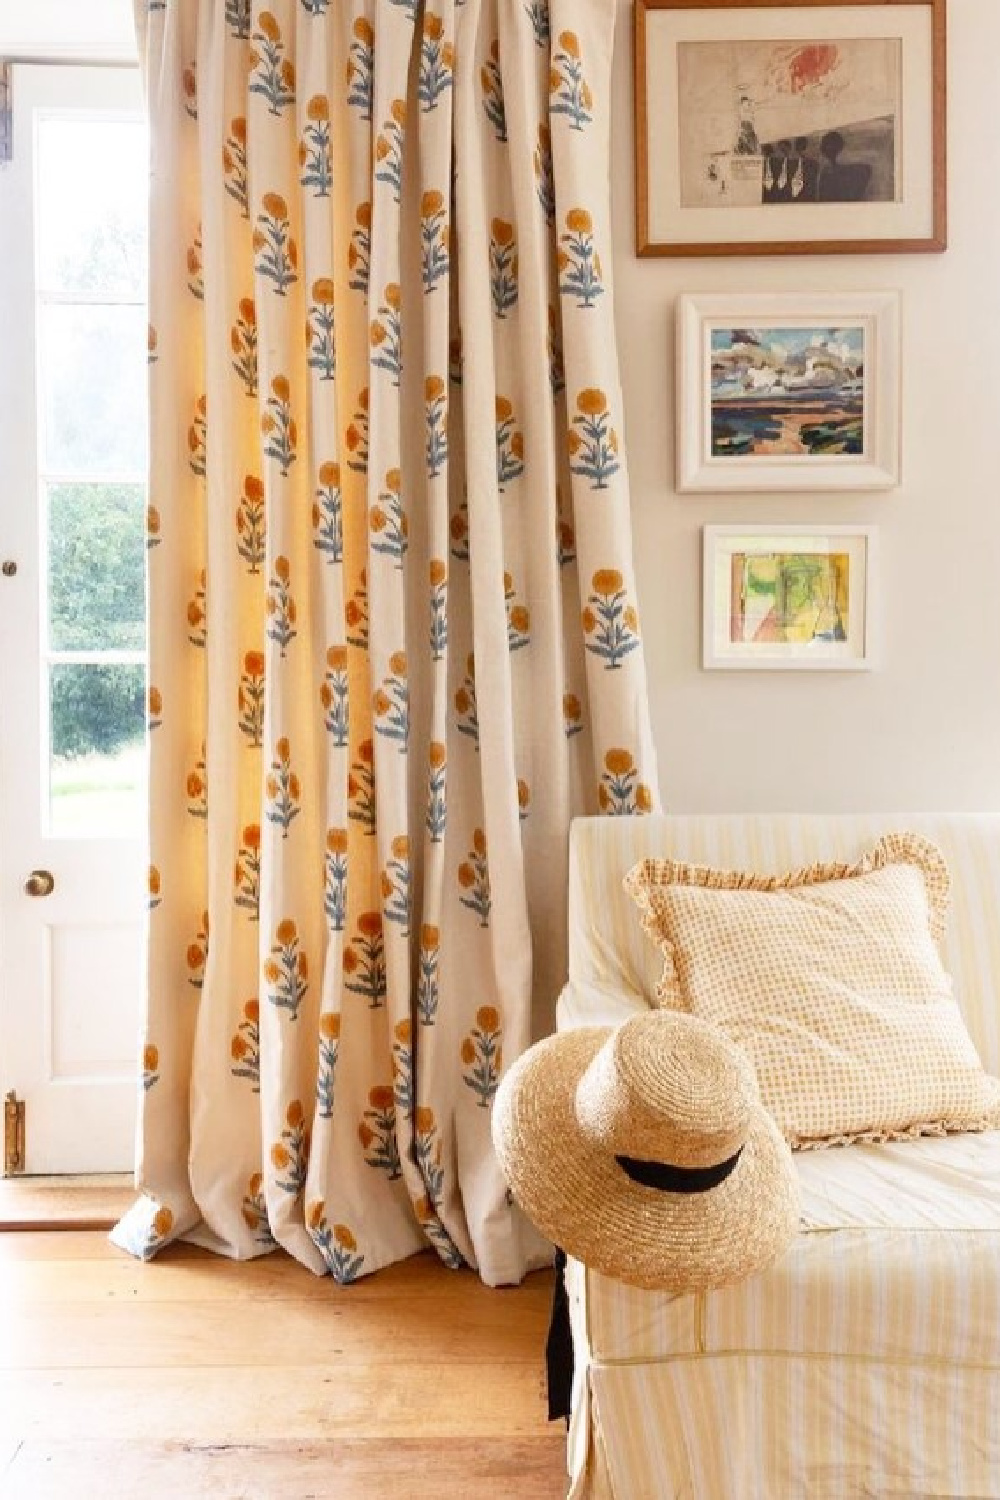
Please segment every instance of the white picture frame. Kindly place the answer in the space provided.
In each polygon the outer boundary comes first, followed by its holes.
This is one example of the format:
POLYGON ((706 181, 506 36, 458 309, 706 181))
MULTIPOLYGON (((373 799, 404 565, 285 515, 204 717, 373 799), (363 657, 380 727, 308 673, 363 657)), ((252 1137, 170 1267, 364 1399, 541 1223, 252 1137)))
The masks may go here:
POLYGON ((871 670, 874 664, 873 582, 877 544, 877 529, 870 525, 792 526, 783 525, 709 526, 703 528, 703 667, 707 670, 871 670))
POLYGON ((892 488, 900 483, 901 415, 900 299, 897 290, 869 292, 805 293, 704 293, 680 295, 676 309, 676 482, 679 492, 867 490, 892 488))

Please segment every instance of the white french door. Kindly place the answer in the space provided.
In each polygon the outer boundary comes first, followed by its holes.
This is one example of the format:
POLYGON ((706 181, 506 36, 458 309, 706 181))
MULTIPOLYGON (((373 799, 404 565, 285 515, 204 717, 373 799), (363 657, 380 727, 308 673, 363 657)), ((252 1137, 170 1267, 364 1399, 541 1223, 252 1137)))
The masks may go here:
POLYGON ((138 74, 127 69, 20 66, 13 69, 13 160, 0 170, 0 980, 0 1092, 14 1091, 26 1104, 26 1171, 34 1174, 121 1171, 133 1166, 138 1029, 144 980, 145 830, 145 594, 147 152, 138 74))

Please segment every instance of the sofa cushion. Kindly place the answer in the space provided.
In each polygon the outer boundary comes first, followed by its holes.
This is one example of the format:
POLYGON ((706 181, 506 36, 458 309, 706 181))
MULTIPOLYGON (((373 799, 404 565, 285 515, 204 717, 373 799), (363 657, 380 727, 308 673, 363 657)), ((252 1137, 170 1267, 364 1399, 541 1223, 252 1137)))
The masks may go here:
POLYGON ((804 1229, 777 1264, 738 1285, 705 1295, 670 1296, 634 1288, 590 1270, 586 1274, 590 1346, 596 1359, 632 1362, 670 1360, 702 1354, 769 1352, 795 1356, 839 1355, 859 1359, 911 1359, 1000 1367, 1000 1277, 997 1273, 997 1245, 1000 1234, 1000 1133, 853 1147, 796 1156, 804 1229))
POLYGON ((638 903, 646 930, 661 947, 665 968, 656 992, 663 1005, 690 1010, 722 1026, 752 1055, 763 1098, 790 1142, 798 1147, 1000 1126, 1000 1082, 986 1075, 961 1017, 939 950, 945 927, 949 886, 947 867, 935 846, 914 834, 887 834, 855 864, 821 864, 776 876, 650 859, 642 861, 626 876, 626 888, 638 903))

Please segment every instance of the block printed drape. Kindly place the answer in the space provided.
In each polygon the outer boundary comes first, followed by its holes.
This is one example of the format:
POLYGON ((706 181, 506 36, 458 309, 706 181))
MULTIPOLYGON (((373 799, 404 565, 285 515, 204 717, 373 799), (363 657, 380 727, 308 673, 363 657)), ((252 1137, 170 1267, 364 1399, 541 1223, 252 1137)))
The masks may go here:
POLYGON ((574 813, 650 811, 657 797, 635 594, 611 289, 608 148, 613 0, 224 0, 138 0, 152 134, 150 595, 151 903, 139 1179, 144 1194, 114 1233, 118 1243, 145 1257, 180 1235, 245 1258, 278 1246, 343 1283, 431 1245, 448 1265, 471 1264, 489 1284, 515 1281, 550 1252, 511 1204, 492 1152, 488 1115, 502 1069, 551 1024, 565 963, 565 836, 574 813))

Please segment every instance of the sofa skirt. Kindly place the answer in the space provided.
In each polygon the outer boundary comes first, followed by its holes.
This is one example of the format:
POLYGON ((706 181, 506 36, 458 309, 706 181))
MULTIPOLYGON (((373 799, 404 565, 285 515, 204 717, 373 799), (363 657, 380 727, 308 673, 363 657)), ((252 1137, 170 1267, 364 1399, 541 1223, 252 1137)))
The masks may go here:
POLYGON ((570 1495, 573 1500, 850 1500, 855 1497, 957 1500, 1000 1496, 1000 1369, 742 1353, 627 1366, 590 1365, 586 1373, 587 1397, 576 1404, 570 1436, 570 1495))

